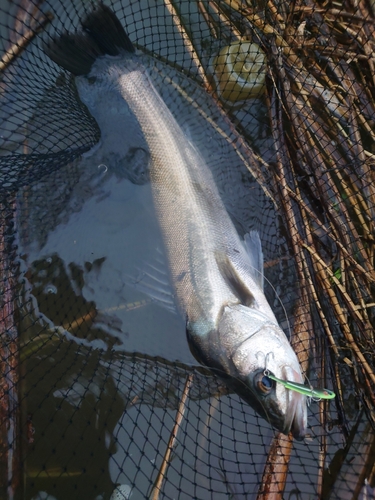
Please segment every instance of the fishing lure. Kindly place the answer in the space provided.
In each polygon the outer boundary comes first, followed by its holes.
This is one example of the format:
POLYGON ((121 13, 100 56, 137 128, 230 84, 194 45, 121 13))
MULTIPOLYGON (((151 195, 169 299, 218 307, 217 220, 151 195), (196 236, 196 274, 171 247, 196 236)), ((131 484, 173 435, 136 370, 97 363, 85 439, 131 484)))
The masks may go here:
POLYGON ((293 391, 300 393, 312 398, 323 399, 332 399, 336 396, 334 392, 324 388, 322 389, 315 389, 306 385, 291 381, 279 379, 267 370, 265 370, 263 375, 274 381, 281 384, 286 388, 293 391))

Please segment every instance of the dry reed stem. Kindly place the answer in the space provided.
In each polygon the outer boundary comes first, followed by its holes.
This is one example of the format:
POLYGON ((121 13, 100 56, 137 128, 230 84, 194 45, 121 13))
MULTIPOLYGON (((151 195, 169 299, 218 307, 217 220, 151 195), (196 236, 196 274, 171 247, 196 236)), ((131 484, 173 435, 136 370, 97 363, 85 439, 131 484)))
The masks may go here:
POLYGON ((199 433, 200 437, 198 444, 198 449, 196 459, 196 464, 201 461, 204 453, 204 443, 208 441, 208 436, 211 424, 211 421, 215 414, 218 410, 219 401, 219 394, 217 397, 209 398, 209 411, 207 412, 206 419, 203 425, 203 430, 199 433))
MULTIPOLYGON (((298 319, 291 341, 302 367, 306 370, 308 362, 308 357, 311 345, 311 341, 309 333, 312 323, 310 308, 307 306, 308 302, 308 298, 305 293, 305 276, 303 270, 303 253, 296 243, 298 237, 297 224, 296 220, 293 215, 293 210, 290 198, 287 193, 287 184, 284 169, 290 161, 284 162, 281 156, 282 146, 281 147, 279 127, 277 123, 276 109, 270 104, 272 128, 275 142, 277 146, 276 150, 278 167, 282 198, 285 205, 285 209, 290 215, 287 219, 288 229, 293 236, 292 240, 295 258, 296 258, 297 272, 299 279, 301 294, 298 304, 298 316, 296 315, 298 319)), ((288 160, 286 152, 284 150, 284 159, 288 160)))
POLYGON ((151 500, 158 500, 161 493, 161 489, 163 481, 166 475, 166 471, 169 464, 177 436, 178 431, 181 425, 182 420, 185 412, 186 406, 186 402, 193 379, 193 374, 189 374, 186 380, 183 392, 178 409, 176 414, 175 423, 170 436, 165 453, 160 469, 154 484, 153 490, 150 496, 151 500))
POLYGON ((201 0, 197 0, 197 2, 198 8, 205 21, 206 22, 211 34, 212 38, 217 39, 219 34, 216 25, 211 18, 210 14, 207 11, 206 7, 201 0))
POLYGON ((310 334, 313 330, 312 320, 311 317, 310 298, 307 292, 307 286, 301 288, 299 300, 297 302, 294 314, 295 322, 294 320, 293 334, 290 343, 298 358, 303 373, 307 373, 309 366, 309 360, 313 343, 310 334))
POLYGON ((92 325, 97 315, 97 311, 93 310, 72 321, 72 322, 68 321, 61 324, 60 326, 64 329, 71 332, 73 330, 78 330, 85 323, 86 323, 88 328, 92 325))
MULTIPOLYGON (((361 310, 362 312, 365 324, 370 324, 370 320, 367 311, 366 305, 363 298, 363 293, 357 281, 356 277, 352 271, 349 272, 350 283, 354 290, 353 293, 360 304, 354 307, 358 310, 361 310)), ((373 342, 375 339, 373 333, 373 329, 371 328, 368 330, 366 330, 366 337, 368 341, 373 342)), ((370 290, 366 289, 366 293, 371 297, 370 290)), ((364 286, 361 285, 363 290, 364 286)))
POLYGON ((242 37, 241 33, 228 18, 226 14, 219 10, 217 6, 213 1, 209 1, 208 3, 209 7, 215 14, 218 18, 221 24, 227 28, 231 33, 235 40, 239 40, 244 37, 242 37))
POLYGON ((285 21, 283 17, 279 12, 275 5, 271 2, 273 1, 268 0, 267 3, 267 8, 268 8, 273 20, 274 24, 279 27, 279 28, 282 33, 285 29, 285 21))
POLYGON ((117 306, 113 306, 108 308, 99 310, 98 312, 102 313, 106 313, 106 314, 118 311, 120 310, 129 311, 135 310, 146 306, 154 302, 153 301, 152 299, 144 299, 138 301, 126 303, 121 304, 117 306))
MULTIPOLYGON (((329 297, 343 332, 348 344, 358 359, 360 365, 367 374, 373 384, 375 385, 375 375, 350 331, 345 314, 340 305, 332 288, 329 283, 329 273, 327 273, 327 267, 321 263, 321 259, 316 258, 316 266, 320 280, 329 297)), ((375 395, 373 394, 371 399, 375 399, 375 395)), ((303 246, 306 246, 302 243, 303 246)))
POLYGON ((307 277, 306 281, 310 290, 311 295, 313 299, 313 302, 317 310, 325 332, 327 336, 330 345, 333 351, 336 358, 339 358, 339 351, 330 328, 329 324, 325 315, 313 281, 306 261, 304 261, 304 272, 307 277))
POLYGON ((293 439, 291 435, 286 436, 280 433, 279 433, 273 438, 265 466, 263 471, 263 475, 260 488, 257 495, 257 500, 281 500, 284 498, 283 494, 285 489, 288 473, 288 469, 291 453, 292 451, 293 439))
MULTIPOLYGON (((312 340, 309 333, 313 331, 313 328, 308 294, 305 286, 300 293, 300 299, 297 303, 295 314, 294 334, 291 339, 291 344, 298 357, 302 369, 305 374, 308 370, 310 352, 310 348, 312 345, 312 340), (305 320, 303 322, 299 321, 300 316, 305 320)), ((296 193, 300 196, 300 191, 293 168, 293 165, 290 161, 290 172, 292 175, 296 193)), ((306 239, 310 245, 313 245, 313 240, 309 223, 305 225, 306 239)), ((306 222, 306 214, 301 207, 301 212, 302 220, 306 222)))
POLYGON ((178 14, 171 0, 164 0, 164 4, 166 8, 171 16, 174 24, 182 39, 185 47, 190 56, 191 61, 194 65, 200 78, 201 78, 204 85, 207 91, 212 91, 211 86, 208 80, 199 56, 188 34, 180 16, 178 14))
MULTIPOLYGON (((353 135, 352 142, 356 158, 360 161, 361 171, 358 176, 360 180, 369 178, 370 174, 370 170, 366 162, 366 158, 357 121, 357 114, 355 111, 354 102, 354 98, 357 97, 352 82, 350 82, 340 67, 336 64, 335 68, 337 72, 346 93, 347 98, 349 102, 348 104, 349 112, 349 126, 353 135)), ((370 215, 372 222, 375 218, 375 191, 372 183, 362 183, 363 189, 370 203, 369 207, 370 215)))
MULTIPOLYGON (((351 203, 351 207, 352 207, 360 223, 361 229, 363 229, 367 239, 372 239, 374 238, 373 234, 371 230, 368 226, 368 222, 373 222, 369 218, 369 214, 366 214, 368 207, 362 195, 358 189, 355 193, 352 188, 344 179, 341 174, 340 170, 335 171, 335 176, 337 177, 344 192, 351 203), (367 221, 364 217, 364 213, 367 217, 367 221)), ((372 271, 369 269, 370 273, 372 271)))
POLYGON ((334 238, 330 228, 327 228, 312 211, 306 204, 298 194, 289 188, 287 188, 288 192, 288 195, 292 197, 303 209, 308 216, 325 232, 327 236, 331 238, 337 246, 338 246, 345 256, 345 259, 349 260, 351 264, 355 267, 356 271, 362 278, 370 283, 375 283, 375 270, 368 270, 362 267, 354 258, 345 246, 341 242, 334 238))
POLYGON ((41 13, 40 7, 41 7, 45 0, 34 0, 31 3, 30 0, 18 0, 17 5, 17 11, 14 18, 14 24, 10 32, 9 39, 10 43, 11 42, 17 41, 18 36, 25 30, 23 29, 31 28, 31 23, 38 21, 38 17, 41 13))
POLYGON ((35 21, 36 26, 33 26, 26 30, 24 34, 5 51, 0 60, 0 72, 2 72, 22 53, 37 34, 45 28, 45 27, 53 18, 52 14, 47 13, 36 25, 35 21))
MULTIPOLYGON (((362 113, 359 112, 357 107, 355 104, 354 109, 357 114, 357 117, 363 127, 374 143, 375 143, 375 133, 372 127, 365 118, 362 113)), ((367 156, 373 156, 373 154, 365 150, 366 157, 367 156)))
MULTIPOLYGON (((324 269, 328 276, 328 280, 331 280, 337 287, 340 291, 348 307, 352 312, 353 314, 362 325, 371 329, 371 325, 365 323, 363 317, 358 313, 357 306, 353 304, 352 299, 347 292, 343 286, 337 278, 333 272, 321 258, 316 251, 305 243, 301 241, 301 245, 308 250, 315 260, 324 269)), ((346 319, 343 320, 346 322, 346 319)))

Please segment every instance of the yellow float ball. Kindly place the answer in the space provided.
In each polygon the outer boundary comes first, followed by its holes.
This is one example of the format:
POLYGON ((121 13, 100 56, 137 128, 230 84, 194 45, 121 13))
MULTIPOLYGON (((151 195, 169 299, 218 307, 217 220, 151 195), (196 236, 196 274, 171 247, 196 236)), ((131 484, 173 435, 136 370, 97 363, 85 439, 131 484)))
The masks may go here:
POLYGON ((213 60, 213 65, 216 84, 220 98, 234 102, 243 100, 261 95, 264 91, 265 87, 266 63, 266 56, 262 49, 256 44, 245 41, 239 41, 223 48, 213 60))

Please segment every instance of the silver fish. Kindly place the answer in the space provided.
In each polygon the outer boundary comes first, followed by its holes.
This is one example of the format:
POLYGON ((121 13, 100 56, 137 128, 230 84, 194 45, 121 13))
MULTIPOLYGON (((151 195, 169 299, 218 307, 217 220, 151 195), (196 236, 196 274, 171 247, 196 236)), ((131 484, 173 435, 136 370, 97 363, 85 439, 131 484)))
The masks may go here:
MULTIPOLYGON (((79 35, 64 35, 44 49, 53 60, 76 75, 76 84, 80 98, 97 120, 104 139, 108 132, 104 132, 109 120, 103 117, 103 109, 117 108, 121 100, 125 101, 138 121, 150 150, 151 160, 150 174, 153 198, 166 249, 170 275, 177 307, 186 320, 187 336, 191 350, 198 361, 210 368, 261 415, 283 433, 291 431, 298 440, 304 438, 307 422, 306 397, 271 381, 264 373, 266 368, 278 378, 303 383, 299 361, 279 325, 263 293, 263 257, 259 236, 254 231, 241 240, 222 201, 210 170, 202 156, 181 128, 153 85, 142 57, 135 55, 133 47, 119 21, 109 8, 99 5, 82 23, 83 33, 79 35)), ((126 128, 120 132, 126 134, 126 128)))

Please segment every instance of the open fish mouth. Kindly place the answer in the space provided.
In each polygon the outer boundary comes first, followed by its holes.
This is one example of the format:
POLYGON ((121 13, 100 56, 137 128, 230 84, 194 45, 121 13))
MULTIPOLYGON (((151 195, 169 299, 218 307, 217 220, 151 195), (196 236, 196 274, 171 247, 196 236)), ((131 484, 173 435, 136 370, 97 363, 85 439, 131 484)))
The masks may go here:
MULTIPOLYGON (((298 440, 303 440, 306 434, 307 426, 307 417, 306 396, 295 391, 288 390, 288 404, 287 417, 284 428, 283 433, 287 434, 291 432, 294 438, 298 440)), ((290 380, 301 383, 301 376, 292 367, 284 367, 283 374, 286 380, 290 380)))
POLYGON ((306 396, 298 393, 294 393, 292 397, 293 399, 293 409, 291 412, 291 416, 290 420, 287 426, 290 427, 283 432, 287 434, 290 431, 295 439, 299 440, 303 440, 306 434, 307 423, 306 414, 305 408, 306 404, 305 400, 306 396))

